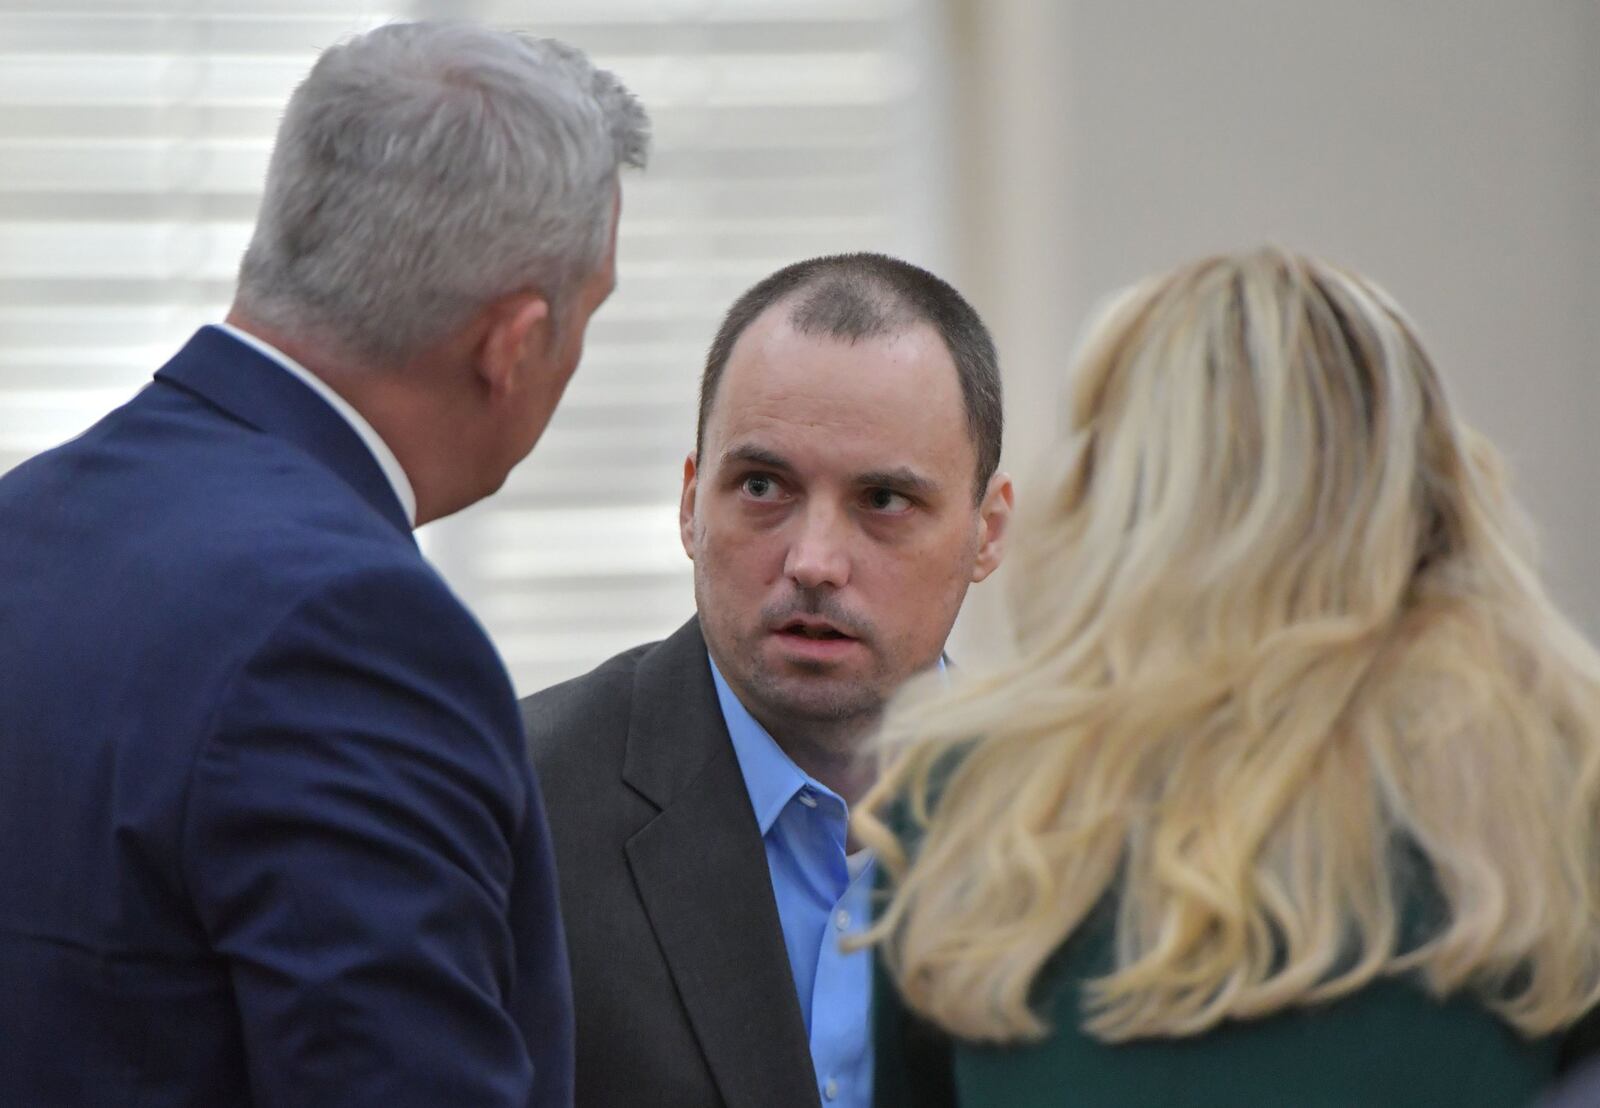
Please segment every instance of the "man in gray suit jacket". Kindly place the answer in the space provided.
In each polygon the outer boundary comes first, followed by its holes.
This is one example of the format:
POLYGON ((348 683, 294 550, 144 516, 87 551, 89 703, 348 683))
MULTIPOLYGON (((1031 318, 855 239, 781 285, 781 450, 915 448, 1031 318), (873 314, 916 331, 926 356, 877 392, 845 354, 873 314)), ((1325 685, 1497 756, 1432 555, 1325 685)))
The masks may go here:
POLYGON ((941 667, 944 643, 970 583, 985 579, 998 564, 1013 491, 998 467, 1002 420, 995 350, 982 321, 954 289, 922 269, 879 255, 853 254, 797 262, 760 282, 733 305, 710 350, 702 382, 696 449, 686 460, 679 524, 694 569, 698 615, 665 641, 639 647, 522 702, 530 746, 547 798, 575 986, 578 1105, 779 1108, 871 1104, 870 955, 839 950, 840 936, 859 930, 868 916, 872 861, 848 840, 848 808, 871 783, 872 762, 861 754, 888 697, 913 675, 941 667))

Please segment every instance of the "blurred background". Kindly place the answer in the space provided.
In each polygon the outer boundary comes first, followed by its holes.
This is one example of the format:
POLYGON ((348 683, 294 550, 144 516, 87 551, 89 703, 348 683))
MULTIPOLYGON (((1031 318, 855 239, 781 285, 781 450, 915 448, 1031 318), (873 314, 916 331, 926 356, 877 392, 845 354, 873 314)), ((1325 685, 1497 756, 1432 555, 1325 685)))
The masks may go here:
MULTIPOLYGON (((230 297, 281 107, 322 46, 393 18, 464 17, 566 39, 618 73, 653 114, 657 142, 650 170, 625 178, 618 292, 593 321, 585 363, 539 448, 498 497, 420 532, 423 547, 491 630, 522 693, 584 671, 618 650, 667 633, 694 609, 688 566, 676 539, 676 505, 683 455, 692 445, 697 373, 720 314, 742 289, 789 260, 836 250, 882 249, 932 268, 965 290, 997 333, 1008 387, 1008 463, 1026 498, 1029 474, 1055 437, 1069 356, 1085 316, 1116 286, 1200 253, 1273 241, 1330 257, 1378 279, 1412 312, 1466 414, 1500 444, 1538 531, 1553 592, 1589 635, 1600 635, 1600 583, 1589 554, 1600 532, 1600 223, 1600 4, 1589 0, 1132 0, 416 0, 383 4, 325 0, 0 0, 0 471, 72 435, 136 391, 197 325, 220 317, 230 297)), ((1003 648, 1003 581, 973 590, 951 651, 974 660, 1003 648)))

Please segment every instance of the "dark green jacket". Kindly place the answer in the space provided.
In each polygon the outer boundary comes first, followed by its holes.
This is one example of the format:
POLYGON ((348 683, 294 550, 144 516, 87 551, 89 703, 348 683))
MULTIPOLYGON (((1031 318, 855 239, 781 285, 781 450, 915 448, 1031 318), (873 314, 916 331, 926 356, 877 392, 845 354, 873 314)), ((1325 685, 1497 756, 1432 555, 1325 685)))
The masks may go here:
POLYGON ((1055 958, 1038 993, 1053 1031, 1039 1043, 1004 1048, 954 1041, 908 1015, 880 965, 875 1000, 877 1067, 875 1103, 881 1108, 1070 1108, 1522 1108, 1555 1078, 1561 1044, 1555 1039, 1527 1041, 1470 998, 1440 1004, 1406 982, 1388 979, 1332 1004, 1223 1026, 1197 1037, 1106 1045, 1080 1030, 1081 982, 1102 972, 1108 963, 1110 932, 1108 927, 1087 927, 1055 958))

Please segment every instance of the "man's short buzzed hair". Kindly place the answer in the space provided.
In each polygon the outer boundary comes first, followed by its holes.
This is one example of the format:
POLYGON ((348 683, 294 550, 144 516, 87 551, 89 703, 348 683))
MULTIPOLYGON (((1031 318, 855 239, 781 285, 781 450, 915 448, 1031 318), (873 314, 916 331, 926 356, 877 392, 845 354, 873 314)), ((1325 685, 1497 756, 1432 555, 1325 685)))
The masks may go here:
POLYGON ((800 333, 851 342, 900 333, 923 322, 937 330, 956 367, 970 434, 976 448, 976 496, 980 501, 1000 461, 1003 427, 1002 395, 996 349, 986 326, 973 308, 951 285, 918 266, 877 253, 853 253, 819 257, 791 264, 770 275, 740 296, 728 311, 709 350, 701 381, 696 442, 697 455, 702 451, 709 417, 722 375, 735 344, 750 324, 779 302, 788 304, 790 324, 800 333))

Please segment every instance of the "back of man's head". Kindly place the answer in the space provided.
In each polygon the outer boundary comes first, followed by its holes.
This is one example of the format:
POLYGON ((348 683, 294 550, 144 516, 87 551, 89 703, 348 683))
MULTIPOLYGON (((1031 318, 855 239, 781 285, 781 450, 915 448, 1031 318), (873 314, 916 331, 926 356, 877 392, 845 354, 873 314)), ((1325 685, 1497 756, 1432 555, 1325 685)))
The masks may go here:
POLYGON ((981 499, 1000 462, 1003 426, 1002 395, 995 344, 980 316, 955 288, 925 269, 886 255, 866 252, 817 257, 791 264, 763 279, 743 294, 729 309, 710 347, 701 381, 696 446, 700 454, 721 378, 736 343, 753 322, 774 307, 787 312, 790 325, 799 333, 850 342, 899 333, 922 324, 938 332, 955 364, 969 431, 976 450, 975 495, 981 499))
POLYGON ((491 300, 534 289, 553 305, 602 262, 610 237, 615 176, 621 165, 642 166, 648 153, 647 117, 634 98, 611 74, 595 69, 581 53, 562 44, 462 23, 410 23, 384 26, 325 51, 289 102, 273 154, 257 226, 242 265, 237 305, 247 316, 280 332, 312 336, 365 363, 393 364, 451 334, 491 300))

